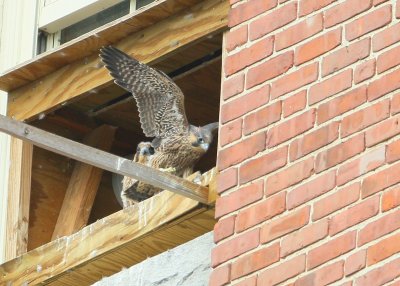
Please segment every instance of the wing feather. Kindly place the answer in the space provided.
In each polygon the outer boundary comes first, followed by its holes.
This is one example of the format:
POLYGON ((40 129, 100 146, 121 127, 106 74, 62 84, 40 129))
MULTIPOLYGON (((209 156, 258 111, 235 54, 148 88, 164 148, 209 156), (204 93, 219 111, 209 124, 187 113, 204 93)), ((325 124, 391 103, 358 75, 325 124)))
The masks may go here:
POLYGON ((135 99, 138 107, 141 126, 145 135, 149 137, 156 137, 167 138, 174 134, 182 133, 189 129, 189 124, 185 113, 184 104, 184 95, 178 86, 165 74, 131 57, 114 47, 108 46, 101 49, 100 57, 113 78, 115 83, 125 89, 131 92, 135 99))

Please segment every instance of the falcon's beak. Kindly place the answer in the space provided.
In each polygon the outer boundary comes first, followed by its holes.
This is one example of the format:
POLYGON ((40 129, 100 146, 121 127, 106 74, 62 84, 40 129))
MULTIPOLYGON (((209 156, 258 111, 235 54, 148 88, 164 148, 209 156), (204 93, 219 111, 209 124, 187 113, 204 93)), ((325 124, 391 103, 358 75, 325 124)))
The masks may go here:
POLYGON ((208 150, 209 146, 209 144, 207 143, 202 143, 201 142, 200 147, 206 151, 208 150))

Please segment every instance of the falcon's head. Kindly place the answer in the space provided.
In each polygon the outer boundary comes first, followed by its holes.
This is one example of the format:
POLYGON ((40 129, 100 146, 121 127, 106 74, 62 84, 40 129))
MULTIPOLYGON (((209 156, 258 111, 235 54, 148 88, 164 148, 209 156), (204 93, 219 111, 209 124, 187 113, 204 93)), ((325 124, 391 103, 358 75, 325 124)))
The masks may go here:
POLYGON ((137 147, 137 149, 134 157, 134 161, 139 163, 146 164, 149 160, 151 156, 155 153, 155 151, 151 144, 151 142, 140 142, 137 147))
POLYGON ((215 122, 201 127, 197 127, 193 125, 190 125, 190 141, 193 147, 198 148, 203 152, 205 153, 208 149, 211 143, 212 143, 213 137, 218 128, 218 122, 215 122))

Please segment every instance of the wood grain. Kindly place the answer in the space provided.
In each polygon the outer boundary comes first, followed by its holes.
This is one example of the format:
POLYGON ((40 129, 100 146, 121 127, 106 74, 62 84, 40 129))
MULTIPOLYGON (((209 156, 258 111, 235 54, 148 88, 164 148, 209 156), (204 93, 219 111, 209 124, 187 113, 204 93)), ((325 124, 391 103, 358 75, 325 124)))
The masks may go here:
MULTIPOLYGON (((190 222, 186 220, 208 210, 202 207, 196 201, 168 192, 163 192, 134 206, 120 211, 84 228, 80 231, 71 236, 61 238, 29 252, 16 259, 7 262, 0 266, 0 284, 12 283, 19 286, 25 283, 33 284, 46 283, 73 272, 79 277, 85 277, 85 279, 66 282, 59 282, 69 285, 78 285, 78 281, 82 283, 93 282, 100 279, 102 275, 114 273, 120 270, 123 265, 132 265, 133 261, 141 261, 148 255, 153 255, 164 250, 169 246, 185 241, 202 232, 208 231, 214 222, 210 213, 199 221, 190 222), (175 228, 167 234, 168 229, 175 228), (109 259, 114 256, 120 259, 109 259), (188 229, 189 224, 193 229, 188 229)), ((66 276, 64 281, 68 281, 66 276)), ((54 285, 64 285, 55 283, 54 285)))
MULTIPOLYGON (((198 40, 210 34, 219 32, 227 26, 227 18, 229 3, 224 0, 208 0, 159 22, 126 38, 114 46, 146 63, 158 61, 168 54, 178 51, 181 47, 198 40)), ((44 112, 48 112, 57 108, 66 101, 74 100, 88 92, 93 92, 110 84, 112 80, 106 69, 99 66, 99 57, 96 53, 83 60, 74 62, 52 73, 9 93, 8 115, 18 119, 30 119, 44 112)))
POLYGON ((135 32, 139 31, 164 19, 172 15, 201 2, 201 0, 158 0, 136 11, 100 27, 92 31, 66 43, 55 49, 52 49, 30 60, 19 65, 0 76, 0 89, 10 91, 43 77, 56 70, 77 60, 82 59, 98 51, 101 46, 113 44, 135 32))
MULTIPOLYGON (((70 235, 87 225, 89 217, 98 188, 100 184, 103 173, 103 170, 87 164, 79 162, 76 162, 63 202, 54 231, 52 237, 53 240, 59 237, 70 235)), ((91 132, 83 141, 83 144, 97 148, 104 151, 109 151, 112 145, 113 139, 115 134, 116 128, 108 125, 102 125, 91 132)))
POLYGON ((106 170, 126 176, 131 177, 159 188, 168 190, 206 204, 208 203, 208 189, 204 187, 190 182, 184 179, 132 161, 88 146, 47 132, 21 122, 14 120, 0 114, 0 130, 8 134, 32 143, 45 149, 106 170))
POLYGON ((10 166, 7 208, 6 229, 6 237, 5 260, 9 260, 21 255, 27 251, 28 235, 29 213, 31 186, 32 156, 33 150, 33 146, 30 142, 25 142, 16 138, 12 137, 10 145, 10 155, 13 159, 10 166))

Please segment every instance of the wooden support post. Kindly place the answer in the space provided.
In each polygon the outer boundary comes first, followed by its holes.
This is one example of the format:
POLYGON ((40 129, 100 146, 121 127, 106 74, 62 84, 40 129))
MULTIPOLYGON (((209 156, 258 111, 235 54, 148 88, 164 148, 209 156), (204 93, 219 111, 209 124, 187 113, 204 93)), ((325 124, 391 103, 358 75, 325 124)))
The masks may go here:
POLYGON ((209 204, 208 193, 208 188, 193 183, 178 177, 129 160, 85 145, 50 133, 18 121, 9 118, 5 116, 0 115, 0 130, 15 137, 31 142, 35 145, 45 149, 71 158, 112 172, 131 177, 159 188, 171 191, 186 197, 196 200, 205 204, 209 204))
MULTIPOLYGON (((76 162, 64 199, 60 213, 52 236, 52 240, 63 236, 70 235, 81 229, 82 227, 86 226, 101 179, 103 173, 102 169, 80 162, 76 162)), ((82 142, 86 145, 94 147, 104 151, 110 150, 115 134, 116 128, 108 125, 104 125, 97 128, 86 137, 82 142)))
POLYGON ((14 138, 11 138, 11 162, 9 176, 8 198, 6 228, 6 238, 5 261, 9 260, 21 255, 27 251, 28 228, 29 220, 30 190, 31 192, 31 178, 32 162, 33 146, 31 143, 14 138))

